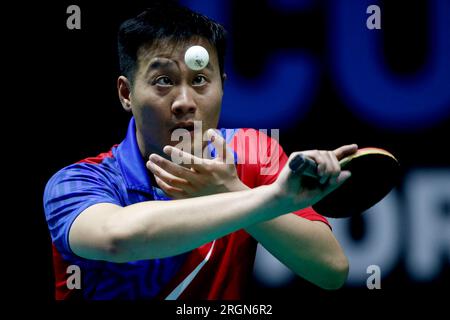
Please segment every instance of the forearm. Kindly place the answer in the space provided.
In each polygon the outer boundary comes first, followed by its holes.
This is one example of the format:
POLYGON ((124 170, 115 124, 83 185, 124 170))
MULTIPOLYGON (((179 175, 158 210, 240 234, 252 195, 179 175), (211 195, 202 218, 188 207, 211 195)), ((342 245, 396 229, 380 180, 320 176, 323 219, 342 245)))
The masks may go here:
POLYGON ((116 242, 116 260, 126 261, 167 257, 183 253, 235 231, 288 212, 281 212, 281 208, 272 205, 270 188, 265 186, 250 190, 218 194, 209 196, 181 200, 167 201, 152 201, 139 203, 122 208, 114 212, 108 220, 108 229, 114 231, 116 242))
MULTIPOLYGON (((326 225, 320 222, 315 222, 304 219, 293 214, 288 214, 266 221, 256 223, 246 228, 246 231, 250 234, 270 252, 294 272, 309 281, 323 288, 332 289, 340 287, 346 280, 348 272, 348 262, 339 244, 326 225)), ((238 190, 248 190, 248 187, 241 185, 238 190)))
POLYGON ((321 222, 307 220, 292 214, 288 214, 265 222, 255 224, 245 229, 269 251, 294 272, 309 281, 325 289, 335 289, 340 287, 346 281, 348 270, 348 262, 337 241, 330 231, 328 226, 321 222))

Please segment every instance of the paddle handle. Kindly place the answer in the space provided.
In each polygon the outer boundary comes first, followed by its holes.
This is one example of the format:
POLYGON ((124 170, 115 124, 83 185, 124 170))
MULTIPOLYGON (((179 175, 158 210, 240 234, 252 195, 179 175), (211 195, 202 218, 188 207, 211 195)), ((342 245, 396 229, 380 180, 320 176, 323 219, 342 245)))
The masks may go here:
POLYGON ((305 156, 301 154, 297 154, 289 163, 289 168, 294 172, 297 174, 301 174, 302 175, 311 177, 316 179, 320 179, 320 178, 317 173, 317 166, 316 162, 305 156))

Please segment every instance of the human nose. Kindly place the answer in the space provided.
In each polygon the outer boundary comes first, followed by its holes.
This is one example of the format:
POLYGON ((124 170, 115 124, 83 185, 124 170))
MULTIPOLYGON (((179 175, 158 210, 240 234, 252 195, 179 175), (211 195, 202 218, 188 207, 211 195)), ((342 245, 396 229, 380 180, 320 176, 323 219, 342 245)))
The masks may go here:
POLYGON ((188 113, 195 113, 197 107, 194 99, 193 96, 192 89, 187 86, 184 86, 180 87, 179 92, 174 101, 172 105, 172 112, 176 115, 180 115, 188 113))

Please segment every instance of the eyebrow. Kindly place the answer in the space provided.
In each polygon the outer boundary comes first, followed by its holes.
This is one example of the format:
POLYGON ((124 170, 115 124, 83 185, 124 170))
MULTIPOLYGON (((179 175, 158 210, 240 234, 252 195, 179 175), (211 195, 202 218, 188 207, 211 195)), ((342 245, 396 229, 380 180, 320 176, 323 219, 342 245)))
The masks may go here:
MULTIPOLYGON (((146 73, 148 76, 148 73, 154 70, 162 69, 167 68, 172 68, 174 65, 177 66, 179 65, 175 62, 169 59, 154 58, 150 63, 147 68, 146 73)), ((214 72, 214 68, 210 62, 209 61, 205 68, 206 69, 211 70, 209 71, 214 72)))
POLYGON ((171 60, 167 59, 162 60, 161 58, 154 58, 148 66, 147 69, 146 73, 148 74, 150 71, 160 69, 168 68, 172 68, 172 67, 177 64, 171 60))

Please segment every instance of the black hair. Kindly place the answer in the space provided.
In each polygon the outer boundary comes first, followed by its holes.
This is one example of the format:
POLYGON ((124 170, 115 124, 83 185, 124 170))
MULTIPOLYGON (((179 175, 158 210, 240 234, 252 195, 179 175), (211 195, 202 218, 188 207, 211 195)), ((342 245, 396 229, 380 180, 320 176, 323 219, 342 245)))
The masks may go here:
POLYGON ((122 23, 119 29, 118 36, 118 51, 120 68, 120 72, 133 82, 138 62, 138 51, 143 45, 150 46, 156 41, 161 40, 167 40, 176 42, 180 42, 188 40, 193 37, 202 37, 209 41, 211 45, 215 47, 217 51, 221 76, 224 72, 224 64, 226 45, 226 31, 222 25, 203 15, 195 12, 172 1, 154 1, 152 5, 135 17, 127 20, 122 23))

